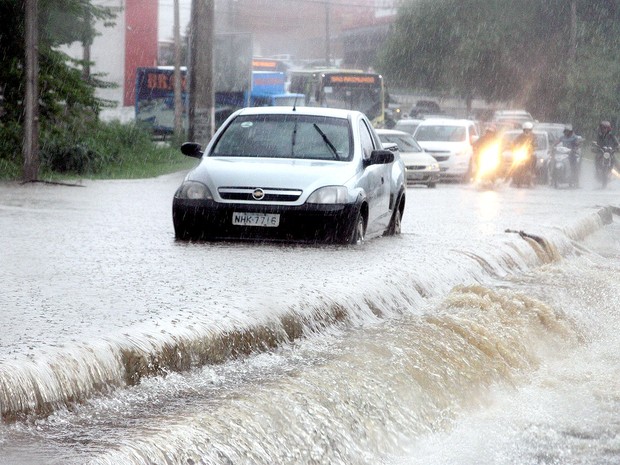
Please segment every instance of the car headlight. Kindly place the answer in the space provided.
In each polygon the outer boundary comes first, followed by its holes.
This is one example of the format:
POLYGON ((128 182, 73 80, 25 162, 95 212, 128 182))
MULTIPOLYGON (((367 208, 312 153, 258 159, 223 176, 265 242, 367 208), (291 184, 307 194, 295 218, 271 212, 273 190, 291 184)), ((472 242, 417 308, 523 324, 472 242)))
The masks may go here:
POLYGON ((208 199, 212 201, 213 197, 207 186, 202 183, 195 181, 185 181, 180 187, 177 192, 176 195, 177 198, 188 199, 208 199))
POLYGON ((427 167, 428 170, 433 171, 439 170, 439 166, 436 162, 435 164, 432 164, 427 167))
POLYGON ((322 204, 342 204, 347 203, 348 195, 348 189, 343 186, 329 186, 318 189, 309 196, 307 203, 322 204))

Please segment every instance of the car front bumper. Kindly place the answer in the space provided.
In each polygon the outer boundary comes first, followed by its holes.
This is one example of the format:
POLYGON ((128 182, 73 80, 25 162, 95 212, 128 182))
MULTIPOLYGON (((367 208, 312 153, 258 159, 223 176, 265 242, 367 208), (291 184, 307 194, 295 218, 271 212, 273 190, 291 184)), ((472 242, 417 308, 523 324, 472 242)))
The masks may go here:
POLYGON ((425 184, 438 183, 440 176, 440 171, 432 171, 418 170, 420 171, 407 170, 406 175, 407 184, 411 185, 414 184, 425 184))
POLYGON ((174 197, 173 202, 173 220, 176 237, 183 239, 223 239, 314 242, 332 242, 345 243, 353 234, 360 208, 358 204, 332 205, 323 205, 317 204, 297 206, 284 205, 221 203, 213 201, 182 199, 174 197), (239 225, 233 225, 233 216, 234 212, 273 214, 279 214, 279 225, 275 227, 239 225))

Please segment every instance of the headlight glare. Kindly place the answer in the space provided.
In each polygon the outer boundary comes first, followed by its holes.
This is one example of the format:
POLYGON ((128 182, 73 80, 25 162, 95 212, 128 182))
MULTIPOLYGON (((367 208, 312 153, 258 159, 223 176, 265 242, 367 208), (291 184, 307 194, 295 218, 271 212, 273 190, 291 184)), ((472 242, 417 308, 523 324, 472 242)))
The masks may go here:
POLYGON ((193 181, 186 181, 181 186, 178 191, 178 197, 185 199, 213 199, 213 198, 207 186, 199 182, 193 181))
POLYGON ((329 186, 318 189, 309 196, 307 203, 322 204, 343 204, 347 203, 348 195, 348 189, 343 186, 329 186))

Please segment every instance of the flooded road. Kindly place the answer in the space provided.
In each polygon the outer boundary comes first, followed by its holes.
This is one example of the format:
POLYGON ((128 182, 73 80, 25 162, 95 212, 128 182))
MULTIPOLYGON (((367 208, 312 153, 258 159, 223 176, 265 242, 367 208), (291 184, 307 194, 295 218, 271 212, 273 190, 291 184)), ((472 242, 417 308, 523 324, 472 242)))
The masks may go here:
POLYGON ((534 464, 613 464, 620 458, 620 426, 617 421, 619 353, 617 302, 620 279, 619 179, 603 190, 586 181, 580 190, 503 187, 488 191, 473 185, 439 185, 437 189, 409 188, 402 235, 371 240, 359 247, 175 242, 171 218, 171 198, 183 175, 175 174, 151 180, 85 182, 80 186, 0 184, 1 315, 0 360, 0 464, 534 464))

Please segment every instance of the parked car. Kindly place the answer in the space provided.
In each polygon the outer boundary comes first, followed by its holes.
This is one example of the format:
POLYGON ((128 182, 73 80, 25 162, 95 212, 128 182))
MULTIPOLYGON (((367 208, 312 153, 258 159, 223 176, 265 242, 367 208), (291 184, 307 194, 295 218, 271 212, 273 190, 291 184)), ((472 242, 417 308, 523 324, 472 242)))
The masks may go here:
POLYGON ((533 122, 535 121, 532 115, 528 111, 524 110, 498 110, 493 113, 492 121, 496 123, 501 124, 505 126, 510 125, 515 128, 519 128, 524 122, 528 121, 533 122))
POLYGON ((385 150, 370 122, 361 112, 313 107, 262 107, 242 109, 234 113, 217 132, 203 152, 198 143, 185 142, 181 148, 183 154, 201 159, 200 164, 189 173, 174 195, 172 212, 175 235, 178 239, 248 239, 346 243, 354 244, 375 236, 399 234, 405 203, 405 168, 401 159, 391 151, 385 150))
POLYGON ((473 145, 479 136, 475 121, 463 119, 429 119, 421 122, 414 133, 414 137, 421 146, 438 161, 440 168, 440 178, 449 179, 468 181, 471 176, 473 151, 473 145))
MULTIPOLYGON (((548 132, 534 129, 533 132, 535 138, 536 144, 535 154, 537 159, 536 172, 536 180, 540 183, 548 183, 548 165, 553 146, 550 142, 548 132)), ((512 146, 515 139, 524 131, 520 130, 511 130, 503 133, 502 138, 502 147, 503 171, 506 172, 512 164, 512 146)))
POLYGON ((397 121, 393 129, 403 131, 413 135, 417 126, 421 123, 422 119, 412 119, 404 118, 397 121))
POLYGON ((407 183, 412 185, 417 184, 423 184, 430 188, 434 188, 439 180, 440 171, 438 162, 417 143, 411 134, 403 131, 384 129, 379 129, 376 131, 386 149, 386 144, 395 144, 405 165, 407 183))

